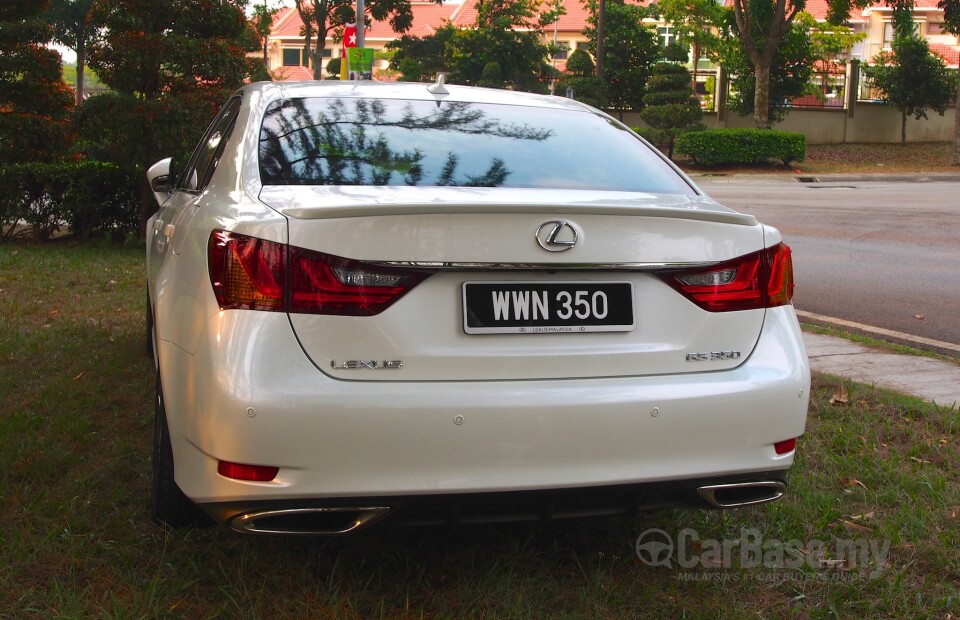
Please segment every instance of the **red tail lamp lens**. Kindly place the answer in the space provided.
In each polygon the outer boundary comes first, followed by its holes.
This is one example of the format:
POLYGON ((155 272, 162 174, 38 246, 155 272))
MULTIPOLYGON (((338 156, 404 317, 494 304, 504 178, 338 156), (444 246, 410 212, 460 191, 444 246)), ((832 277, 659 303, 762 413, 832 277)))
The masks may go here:
POLYGON ((792 439, 776 442, 774 445, 775 451, 777 455, 782 455, 796 450, 797 438, 792 439))
POLYGON ((792 261, 792 254, 790 248, 786 245, 781 243, 765 252, 765 260, 768 275, 767 286, 767 292, 768 298, 767 307, 772 307, 790 304, 792 300, 794 289, 794 285, 792 261))
POLYGON ((785 244, 780 243, 770 248, 715 265, 686 270, 665 271, 657 273, 666 283, 704 310, 715 312, 722 312, 773 307, 791 303, 794 288, 791 252, 785 244))
POLYGON ((279 467, 254 465, 234 463, 225 461, 219 461, 218 466, 218 473, 223 476, 228 478, 245 481, 266 482, 274 480, 279 471, 279 467))
POLYGON ((243 309, 332 315, 371 316, 382 312, 433 272, 423 270, 398 269, 338 257, 319 252, 223 231, 216 231, 211 234, 208 245, 209 274, 220 309, 243 309))
POLYGON ((370 316, 378 314, 391 305, 425 278, 429 273, 383 267, 350 260, 299 248, 291 248, 291 301, 290 312, 359 316, 370 316))
POLYGON ((208 243, 209 272, 214 291, 221 309, 243 309, 280 311, 284 308, 285 246, 277 243, 222 231, 215 231, 211 236, 208 243))

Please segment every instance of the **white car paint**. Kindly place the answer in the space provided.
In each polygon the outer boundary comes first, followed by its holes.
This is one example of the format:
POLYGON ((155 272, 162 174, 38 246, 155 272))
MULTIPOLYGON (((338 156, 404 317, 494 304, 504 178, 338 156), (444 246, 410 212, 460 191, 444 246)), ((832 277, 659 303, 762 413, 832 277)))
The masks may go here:
MULTIPOLYGON (((555 189, 261 186, 257 158, 259 120, 273 100, 298 96, 434 99, 424 85, 324 84, 255 84, 242 89, 235 131, 226 141, 210 183, 198 191, 174 191, 151 220, 147 251, 148 291, 154 319, 154 342, 177 485, 189 499, 226 522, 267 506, 342 506, 343 498, 376 498, 377 507, 398 497, 590 488, 672 482, 693 487, 714 480, 763 480, 792 466, 794 451, 777 454, 773 444, 803 435, 808 399, 810 372, 792 305, 717 313, 699 308, 654 275, 659 267, 718 263, 780 244, 779 232, 711 201, 687 178, 688 194, 555 189), (358 260, 396 265, 414 262, 440 269, 379 315, 364 317, 221 309, 212 289, 207 246, 214 229, 358 260), (628 281, 633 285, 636 328, 626 332, 569 334, 468 334, 463 330, 463 281, 531 281, 628 281), (583 233, 575 250, 551 254, 537 246, 537 227, 559 216, 583 233), (217 473, 220 461, 279 467, 273 481, 255 482, 232 479, 217 473), (736 351, 737 357, 710 359, 711 352, 736 351), (379 362, 377 367, 342 365, 355 360, 379 362), (687 354, 706 354, 704 363, 691 363, 687 354)), ((566 99, 449 86, 446 98, 597 113, 566 99)))

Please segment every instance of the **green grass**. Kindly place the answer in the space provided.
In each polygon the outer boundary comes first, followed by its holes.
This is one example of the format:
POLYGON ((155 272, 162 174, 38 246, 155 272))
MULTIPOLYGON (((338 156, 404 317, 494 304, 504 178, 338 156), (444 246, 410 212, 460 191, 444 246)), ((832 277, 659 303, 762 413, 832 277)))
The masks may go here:
MULTIPOLYGON (((107 89, 106 85, 102 83, 98 75, 88 66, 84 66, 84 85, 85 91, 107 89)), ((64 63, 62 67, 62 74, 65 82, 72 88, 76 88, 77 76, 77 69, 75 64, 71 63, 64 63)))
POLYGON ((946 618, 960 616, 960 413, 888 392, 846 382, 850 404, 833 406, 828 402, 842 380, 818 375, 813 386, 807 433, 801 442, 786 499, 755 509, 724 512, 674 510, 634 517, 520 525, 376 532, 340 540, 242 537, 219 528, 165 532, 148 519, 153 380, 152 363, 143 355, 143 264, 142 251, 61 241, 43 246, 0 244, 0 528, 0 617, 7 618, 279 618, 526 618, 647 617, 946 618), (736 539, 742 528, 755 528, 766 541, 837 541, 890 542, 889 563, 871 580, 866 569, 807 568, 800 572, 759 568, 673 570, 641 564, 633 550, 637 537, 648 528, 660 528, 673 535, 687 526, 704 538, 736 539))

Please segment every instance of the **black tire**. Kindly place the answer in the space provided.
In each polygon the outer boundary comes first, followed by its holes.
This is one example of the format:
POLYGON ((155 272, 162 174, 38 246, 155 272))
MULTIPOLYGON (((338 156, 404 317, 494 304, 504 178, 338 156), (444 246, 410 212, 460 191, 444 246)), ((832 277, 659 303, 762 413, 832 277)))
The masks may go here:
POLYGON ((211 525, 212 521, 187 498, 176 483, 174 476, 174 462, 159 373, 158 371, 156 385, 154 441, 152 463, 152 487, 151 491, 152 517, 156 522, 171 528, 211 525))
POLYGON ((145 351, 147 356, 152 359, 154 358, 154 351, 153 332, 154 324, 152 306, 148 292, 146 296, 145 325, 145 351))

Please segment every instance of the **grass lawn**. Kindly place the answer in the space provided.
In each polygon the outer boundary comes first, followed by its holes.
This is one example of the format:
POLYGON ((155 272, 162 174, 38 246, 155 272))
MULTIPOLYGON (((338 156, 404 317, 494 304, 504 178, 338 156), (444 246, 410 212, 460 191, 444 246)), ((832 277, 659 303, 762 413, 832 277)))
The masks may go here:
POLYGON ((63 241, 45 245, 0 244, 0 517, 0 618, 308 617, 315 618, 429 618, 640 617, 689 618, 956 618, 960 607, 960 413, 862 385, 845 383, 849 404, 829 404, 841 381, 828 375, 815 377, 806 436, 801 440, 788 496, 775 504, 739 511, 670 510, 641 516, 556 523, 377 532, 339 540, 243 537, 218 528, 165 532, 147 518, 152 424, 153 369, 143 350, 143 251, 63 241), (684 527, 697 531, 701 561, 692 568, 649 566, 639 560, 633 545, 650 528, 662 529, 674 539, 684 527), (744 527, 773 567, 751 566, 754 555, 741 556, 744 527), (712 540, 729 542, 734 562, 727 569, 710 562, 712 540), (843 540, 854 545, 855 554, 842 552, 843 540), (801 566, 784 569, 785 559, 801 566))
POLYGON ((763 166, 698 167, 678 155, 677 163, 687 171, 693 173, 723 173, 820 174, 837 173, 841 174, 864 173, 886 174, 909 173, 960 173, 960 166, 953 165, 954 152, 952 143, 942 142, 938 143, 880 144, 847 144, 807 145, 805 161, 793 162, 787 167, 773 163, 763 166))

